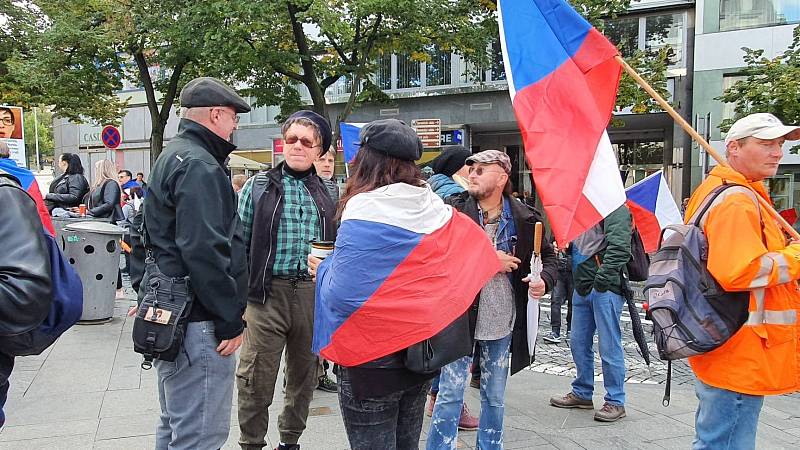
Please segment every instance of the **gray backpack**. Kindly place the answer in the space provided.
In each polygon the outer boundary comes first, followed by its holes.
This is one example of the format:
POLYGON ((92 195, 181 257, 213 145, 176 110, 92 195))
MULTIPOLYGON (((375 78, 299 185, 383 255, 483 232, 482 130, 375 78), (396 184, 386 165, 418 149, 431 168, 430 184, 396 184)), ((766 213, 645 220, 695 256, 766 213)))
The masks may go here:
POLYGON ((653 323, 653 331, 660 358, 668 361, 667 381, 663 405, 668 405, 671 380, 671 361, 709 352, 719 347, 738 331, 748 318, 749 291, 729 292, 723 289, 707 269, 708 243, 701 224, 704 216, 717 197, 726 189, 742 185, 732 184, 722 184, 710 193, 687 225, 670 225, 663 231, 659 248, 651 257, 648 277, 644 289, 649 305, 649 314, 653 323), (673 232, 665 237, 667 230, 673 232))

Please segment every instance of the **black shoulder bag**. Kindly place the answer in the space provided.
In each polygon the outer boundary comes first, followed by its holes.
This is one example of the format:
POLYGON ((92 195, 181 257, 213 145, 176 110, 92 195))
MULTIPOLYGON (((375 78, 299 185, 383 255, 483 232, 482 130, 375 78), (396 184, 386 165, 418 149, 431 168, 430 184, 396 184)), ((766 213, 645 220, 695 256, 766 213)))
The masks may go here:
POLYGON ((143 355, 142 369, 151 369, 153 360, 175 361, 183 345, 194 295, 188 276, 180 277, 168 277, 158 268, 152 250, 143 215, 142 232, 142 240, 146 250, 145 271, 140 288, 143 292, 134 323, 132 335, 134 346, 134 351, 143 355))
POLYGON ((472 353, 473 343, 469 327, 469 312, 467 311, 438 333, 432 337, 407 348, 404 363, 407 369, 415 373, 426 374, 435 372, 448 364, 472 353))

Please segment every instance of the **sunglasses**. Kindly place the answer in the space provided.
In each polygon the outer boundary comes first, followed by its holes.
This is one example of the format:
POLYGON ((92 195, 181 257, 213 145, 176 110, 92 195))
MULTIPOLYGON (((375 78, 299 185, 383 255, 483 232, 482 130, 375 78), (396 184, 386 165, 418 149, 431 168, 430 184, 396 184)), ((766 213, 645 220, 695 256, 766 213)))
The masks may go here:
POLYGON ((468 171, 470 175, 474 173, 478 176, 482 176, 485 173, 493 172, 498 173, 506 173, 501 171, 493 170, 488 169, 490 168, 482 167, 477 167, 471 166, 468 171))
POLYGON ((295 136, 287 136, 284 143, 292 145, 299 141, 302 146, 309 149, 321 146, 319 145, 314 145, 313 141, 309 140, 305 138, 299 138, 295 136))

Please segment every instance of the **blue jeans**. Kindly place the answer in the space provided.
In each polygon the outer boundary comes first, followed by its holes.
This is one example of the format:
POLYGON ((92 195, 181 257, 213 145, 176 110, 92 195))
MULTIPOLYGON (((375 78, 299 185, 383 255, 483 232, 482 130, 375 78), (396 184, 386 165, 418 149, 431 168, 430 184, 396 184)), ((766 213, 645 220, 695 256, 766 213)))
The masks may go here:
POLYGON ((695 389, 699 403, 695 419, 696 436, 692 448, 696 450, 712 449, 717 450, 729 450, 754 449, 759 415, 763 405, 764 397, 744 394, 713 387, 697 379, 695 389))
MULTIPOLYGON (((480 383, 481 411, 477 436, 477 447, 483 450, 503 449, 503 432, 504 402, 506 383, 509 371, 509 354, 511 334, 501 339, 489 341, 476 340, 476 355, 480 355, 481 379, 480 383)), ((470 378, 469 369, 472 357, 466 356, 444 367, 441 372, 439 392, 434 409, 426 449, 431 450, 456 449, 458 426, 465 389, 470 378)))
POLYGON ((225 443, 229 434, 236 359, 234 355, 223 357, 215 349, 220 343, 215 336, 213 322, 189 322, 183 348, 174 362, 156 360, 154 364, 158 372, 158 388, 161 413, 160 420, 156 433, 156 450, 201 449, 220 449, 225 443))
POLYGON ((592 399, 594 384, 594 363, 593 336, 597 330, 600 356, 602 363, 603 380, 606 391, 605 401, 612 405, 623 406, 625 402, 624 382, 625 378, 625 364, 621 338, 620 319, 624 301, 623 297, 610 291, 598 292, 593 289, 588 295, 582 296, 576 291, 573 296, 573 310, 570 347, 577 370, 577 376, 572 385, 572 392, 581 399, 592 399))

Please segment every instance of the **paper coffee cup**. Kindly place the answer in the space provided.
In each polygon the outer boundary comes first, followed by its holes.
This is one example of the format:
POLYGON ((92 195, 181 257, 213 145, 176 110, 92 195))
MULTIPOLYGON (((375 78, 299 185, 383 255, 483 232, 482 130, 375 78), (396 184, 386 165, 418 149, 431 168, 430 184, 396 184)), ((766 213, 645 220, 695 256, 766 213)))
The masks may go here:
POLYGON ((317 258, 324 259, 328 256, 333 253, 334 247, 334 242, 330 241, 317 241, 311 243, 311 255, 317 258))

